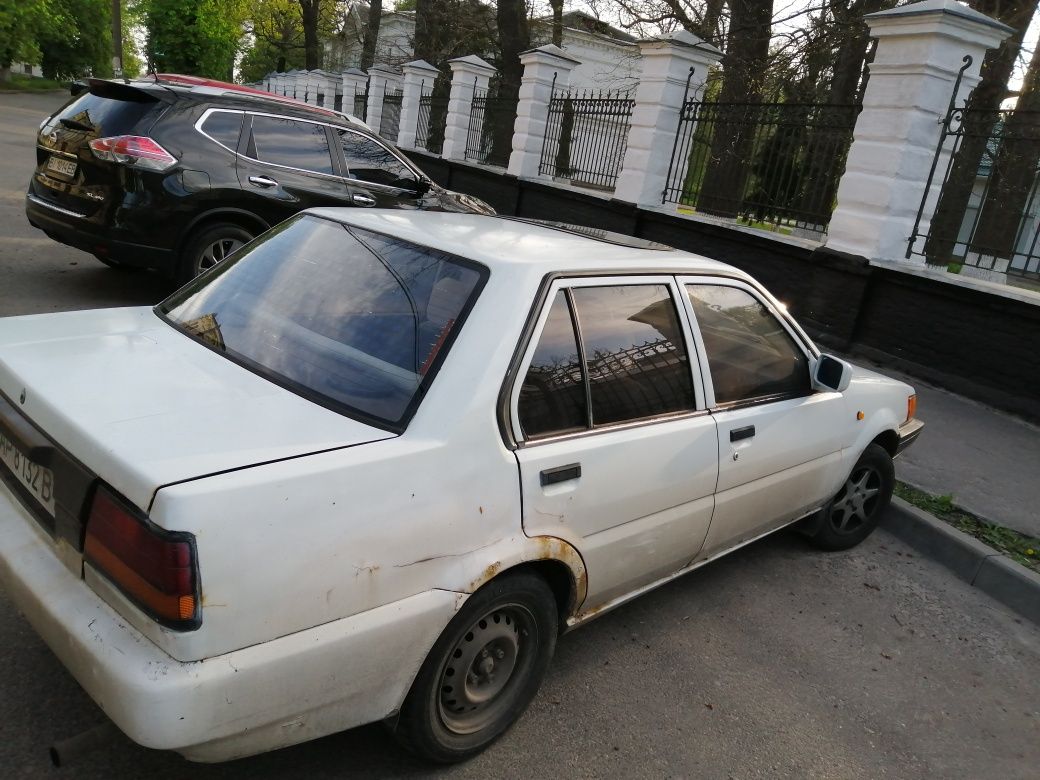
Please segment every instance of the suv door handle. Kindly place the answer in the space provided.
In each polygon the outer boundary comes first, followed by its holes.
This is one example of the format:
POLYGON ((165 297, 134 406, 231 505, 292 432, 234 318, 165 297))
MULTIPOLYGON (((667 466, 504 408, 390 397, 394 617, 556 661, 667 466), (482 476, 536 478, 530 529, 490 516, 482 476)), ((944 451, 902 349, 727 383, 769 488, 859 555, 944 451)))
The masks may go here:
POLYGON ((580 463, 574 463, 563 466, 542 470, 540 473, 540 482, 543 487, 579 478, 581 475, 581 467, 580 463))
POLYGON ((278 186, 278 182, 270 177, 264 176, 250 176, 248 180, 251 184, 266 188, 271 187, 278 186))
POLYGON ((366 195, 356 193, 352 195, 352 202, 361 206, 373 206, 377 203, 375 199, 366 195))

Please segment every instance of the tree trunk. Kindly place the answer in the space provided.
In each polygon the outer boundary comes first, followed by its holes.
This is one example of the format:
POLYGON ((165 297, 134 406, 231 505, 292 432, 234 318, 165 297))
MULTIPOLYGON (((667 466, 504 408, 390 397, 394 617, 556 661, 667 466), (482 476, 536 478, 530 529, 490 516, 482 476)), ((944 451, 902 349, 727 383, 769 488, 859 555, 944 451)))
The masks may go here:
POLYGON ((700 30, 693 30, 697 35, 707 42, 717 45, 721 43, 718 34, 719 23, 725 4, 725 0, 706 0, 705 5, 702 22, 700 26, 700 30))
POLYGON ((367 71, 375 62, 376 49, 382 14, 382 0, 370 0, 370 5, 368 18, 364 33, 362 53, 360 63, 360 68, 367 71))
POLYGON ((321 0, 298 0, 301 8, 304 37, 305 69, 312 70, 319 68, 321 64, 321 51, 318 34, 321 0))
POLYGON ((552 11, 552 43, 557 46, 562 48, 563 44, 563 24, 562 20, 564 0, 549 0, 552 11))
POLYGON ((988 191, 980 212, 977 226, 970 240, 971 249, 986 255, 1009 259, 1014 256, 1020 232, 1033 198, 1040 157, 1040 55, 1040 45, 1034 51, 1015 110, 1006 120, 1000 132, 1001 144, 992 165, 988 191))
POLYGON ((772 0, 730 0, 731 15, 726 54, 723 60, 723 83, 715 114, 716 120, 708 164, 697 205, 698 211, 725 217, 736 217, 740 212, 750 166, 750 155, 755 129, 754 122, 759 113, 756 105, 761 102, 762 77, 765 72, 768 58, 772 15, 772 0))
POLYGON ((928 264, 945 267, 950 263, 982 159, 994 125, 998 118, 1000 104, 1007 95, 1007 86, 1027 28, 1037 8, 1037 0, 984 0, 973 4, 976 10, 996 18, 1015 29, 1015 33, 1000 46, 986 55, 981 71, 981 80, 967 100, 961 125, 962 141, 941 191, 938 203, 931 220, 925 247, 925 259, 928 264))
MULTIPOLYGON (((522 0, 498 0, 496 18, 500 44, 501 58, 499 65, 500 76, 499 89, 503 115, 515 117, 519 91, 523 70, 519 57, 520 53, 530 48, 530 34, 527 20, 526 3, 522 0)), ((513 123, 500 121, 496 126, 492 144, 492 155, 500 159, 507 156, 512 145, 513 123)))

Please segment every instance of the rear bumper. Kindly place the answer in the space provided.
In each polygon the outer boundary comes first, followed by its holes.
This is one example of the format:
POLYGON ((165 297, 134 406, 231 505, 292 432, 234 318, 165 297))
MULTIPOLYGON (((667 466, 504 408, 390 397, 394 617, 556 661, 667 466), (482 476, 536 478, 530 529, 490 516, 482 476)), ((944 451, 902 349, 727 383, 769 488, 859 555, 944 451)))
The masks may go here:
POLYGON ((156 269, 169 273, 175 268, 176 256, 172 250, 132 241, 122 237, 112 237, 114 231, 73 210, 52 204, 30 191, 26 196, 26 215, 29 222, 55 240, 72 247, 96 255, 100 254, 123 265, 156 269))
POLYGON ((4 485, 0 484, 0 581, 14 603, 85 690, 127 736, 146 747, 174 750, 195 761, 222 761, 294 744, 387 717, 399 708, 423 659, 465 596, 447 591, 429 591, 341 620, 223 655, 194 662, 178 662, 128 625, 79 578, 56 558, 52 541, 4 485))
POLYGON ((912 444, 914 443, 923 429, 924 423, 915 419, 911 419, 900 425, 897 431, 898 439, 896 450, 897 455, 901 453, 912 444))

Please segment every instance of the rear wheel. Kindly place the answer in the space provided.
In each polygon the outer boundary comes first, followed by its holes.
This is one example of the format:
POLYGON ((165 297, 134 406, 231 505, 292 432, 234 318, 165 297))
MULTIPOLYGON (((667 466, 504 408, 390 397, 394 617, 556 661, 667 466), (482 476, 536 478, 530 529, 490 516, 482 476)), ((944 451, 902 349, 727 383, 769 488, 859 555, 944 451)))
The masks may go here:
POLYGON ((203 228, 187 245, 180 259, 177 280, 180 284, 185 284, 200 274, 220 263, 251 240, 254 236, 251 232, 234 223, 214 223, 203 228))
POLYGON ((424 759, 442 763, 461 761, 484 749, 517 720, 538 691, 554 651, 557 634, 557 610, 553 593, 542 578, 528 571, 495 579, 471 597, 445 629, 419 671, 393 728, 396 737, 404 746, 424 759))
POLYGON ((894 485, 894 467, 889 453, 877 444, 871 444, 860 457, 843 486, 829 504, 824 508, 817 528, 809 537, 814 545, 827 550, 845 550, 857 545, 869 536, 877 526, 890 501, 894 485))

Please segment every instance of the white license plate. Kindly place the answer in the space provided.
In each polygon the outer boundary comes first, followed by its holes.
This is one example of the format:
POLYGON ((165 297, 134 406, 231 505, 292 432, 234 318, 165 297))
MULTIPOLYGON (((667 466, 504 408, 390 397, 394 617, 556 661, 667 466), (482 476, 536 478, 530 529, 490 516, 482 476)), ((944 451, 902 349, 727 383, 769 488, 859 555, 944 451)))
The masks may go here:
POLYGON ((0 463, 4 464, 14 476, 53 517, 55 514, 54 479, 52 471, 32 461, 0 432, 0 463))
POLYGON ((51 156, 47 162, 47 169, 70 177, 74 176, 77 168, 77 163, 73 161, 54 156, 51 156))

